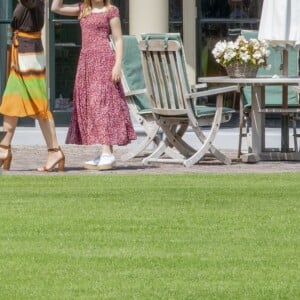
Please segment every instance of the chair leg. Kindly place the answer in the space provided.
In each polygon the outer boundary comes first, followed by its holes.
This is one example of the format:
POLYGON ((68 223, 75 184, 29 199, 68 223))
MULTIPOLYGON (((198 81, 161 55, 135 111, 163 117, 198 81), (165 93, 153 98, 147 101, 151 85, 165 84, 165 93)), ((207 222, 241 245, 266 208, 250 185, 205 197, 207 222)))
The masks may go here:
POLYGON ((184 148, 184 143, 181 138, 186 131, 188 127, 188 123, 181 124, 177 129, 178 125, 173 125, 167 124, 163 121, 161 121, 160 126, 163 130, 166 136, 161 142, 157 148, 148 156, 143 160, 143 164, 148 164, 152 162, 163 162, 182 163, 183 159, 184 159, 185 155, 190 155, 190 148, 188 147, 184 148), (167 157, 165 158, 161 157, 165 154, 167 157), (171 145, 170 140, 172 143, 171 145))
POLYGON ((231 164, 231 159, 216 148, 212 145, 212 143, 215 138, 217 132, 216 131, 216 126, 215 129, 210 131, 210 134, 206 137, 199 127, 195 127, 194 130, 195 134, 196 134, 203 144, 201 148, 192 156, 184 161, 184 166, 189 167, 201 160, 207 153, 208 151, 217 159, 225 164, 231 164))
POLYGON ((222 116, 222 108, 223 98, 220 94, 217 98, 216 111, 214 119, 211 128, 210 132, 206 137, 200 128, 200 127, 193 126, 194 131, 198 138, 203 143, 201 148, 193 155, 184 161, 184 166, 189 167, 201 160, 205 154, 209 151, 214 155, 217 159, 226 164, 231 164, 231 159, 224 154, 218 150, 213 146, 213 142, 217 134, 219 129, 222 116))
POLYGON ((151 142, 153 142, 158 145, 160 141, 158 137, 157 136, 159 128, 159 126, 155 124, 156 125, 153 125, 151 129, 146 132, 147 136, 143 140, 136 148, 125 154, 121 156, 121 160, 124 161, 130 160, 131 159, 137 156, 141 153, 149 146, 151 142))
MULTIPOLYGON (((182 159, 184 155, 185 156, 189 156, 192 155, 195 151, 195 149, 194 149, 187 144, 182 138, 186 131, 188 127, 188 126, 187 122, 186 124, 181 124, 181 127, 180 125, 178 130, 177 126, 172 126, 170 130, 173 133, 167 137, 169 141, 170 139, 175 144, 171 145, 166 149, 165 154, 171 158, 178 159, 182 159)), ((166 133, 169 132, 167 131, 169 130, 165 129, 166 133)))
POLYGON ((244 125, 243 122, 244 124, 243 120, 243 116, 240 117, 239 128, 239 133, 238 148, 237 158, 240 159, 240 158, 242 154, 241 148, 242 146, 243 129, 244 125))
POLYGON ((250 116, 246 115, 245 118, 245 122, 246 132, 244 134, 245 138, 246 136, 247 149, 248 153, 252 153, 252 145, 250 129, 250 116))
POLYGON ((245 124, 244 119, 244 111, 242 87, 240 91, 239 106, 239 132, 238 149, 237 158, 240 159, 240 157, 242 154, 241 148, 242 148, 243 128, 245 124))
POLYGON ((170 148, 170 145, 166 137, 160 143, 158 146, 150 155, 143 159, 142 163, 145 165, 147 165, 152 162, 174 162, 174 163, 178 162, 178 163, 182 162, 183 158, 180 154, 175 152, 174 150, 170 148), (168 157, 170 155, 172 155, 172 158, 168 158, 164 159, 161 158, 164 153, 168 153, 168 157))
POLYGON ((298 144, 297 139, 299 135, 297 133, 297 121, 295 117, 293 117, 292 120, 293 129, 294 145, 295 152, 299 152, 298 144))
POLYGON ((188 157, 192 155, 197 151, 194 149, 185 142, 182 138, 188 127, 188 123, 186 122, 182 124, 181 123, 178 130, 177 125, 161 124, 161 125, 168 140, 172 146, 174 146, 184 157, 188 157))

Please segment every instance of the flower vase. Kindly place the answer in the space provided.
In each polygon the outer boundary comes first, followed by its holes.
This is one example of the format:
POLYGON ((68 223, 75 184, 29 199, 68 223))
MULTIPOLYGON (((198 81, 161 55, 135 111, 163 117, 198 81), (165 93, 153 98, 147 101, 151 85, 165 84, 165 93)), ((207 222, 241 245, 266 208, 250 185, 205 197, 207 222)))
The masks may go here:
POLYGON ((242 64, 238 62, 235 62, 231 64, 227 66, 226 65, 226 70, 229 77, 238 78, 242 77, 245 78, 251 78, 256 77, 257 72, 258 70, 258 66, 254 65, 246 64, 242 64))

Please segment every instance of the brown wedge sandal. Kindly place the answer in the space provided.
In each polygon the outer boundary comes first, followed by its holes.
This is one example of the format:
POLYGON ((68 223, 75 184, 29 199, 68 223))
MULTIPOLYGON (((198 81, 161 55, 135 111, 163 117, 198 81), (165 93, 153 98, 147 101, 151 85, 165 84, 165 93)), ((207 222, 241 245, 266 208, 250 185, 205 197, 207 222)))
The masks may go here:
POLYGON ((56 166, 57 164, 58 166, 58 171, 64 171, 65 163, 65 158, 64 154, 61 149, 60 147, 56 148, 52 148, 48 149, 48 152, 61 152, 62 156, 62 157, 53 163, 51 167, 47 168, 46 166, 36 169, 41 172, 52 172, 56 166))

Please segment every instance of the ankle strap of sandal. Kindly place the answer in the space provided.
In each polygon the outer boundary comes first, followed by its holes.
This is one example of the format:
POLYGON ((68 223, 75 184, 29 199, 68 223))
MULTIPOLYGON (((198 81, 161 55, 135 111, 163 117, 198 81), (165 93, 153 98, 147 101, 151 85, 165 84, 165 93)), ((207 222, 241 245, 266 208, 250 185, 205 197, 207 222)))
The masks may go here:
POLYGON ((8 145, 4 145, 0 144, 0 148, 7 150, 11 149, 11 145, 6 146, 8 145))
POLYGON ((61 148, 59 147, 57 148, 48 148, 48 152, 57 152, 61 151, 61 148))

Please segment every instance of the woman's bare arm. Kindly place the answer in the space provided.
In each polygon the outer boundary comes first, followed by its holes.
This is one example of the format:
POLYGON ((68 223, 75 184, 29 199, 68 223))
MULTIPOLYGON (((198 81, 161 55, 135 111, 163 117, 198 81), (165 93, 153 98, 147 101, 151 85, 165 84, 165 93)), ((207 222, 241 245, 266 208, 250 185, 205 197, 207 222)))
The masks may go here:
POLYGON ((123 53, 123 39, 121 27, 120 18, 119 17, 115 17, 111 19, 110 24, 112 36, 115 44, 115 64, 112 73, 112 79, 115 83, 116 82, 120 81, 121 77, 121 72, 123 53))
POLYGON ((69 16, 78 16, 80 12, 79 2, 74 4, 63 4, 63 0, 53 0, 52 3, 51 7, 51 11, 58 14, 69 16))

